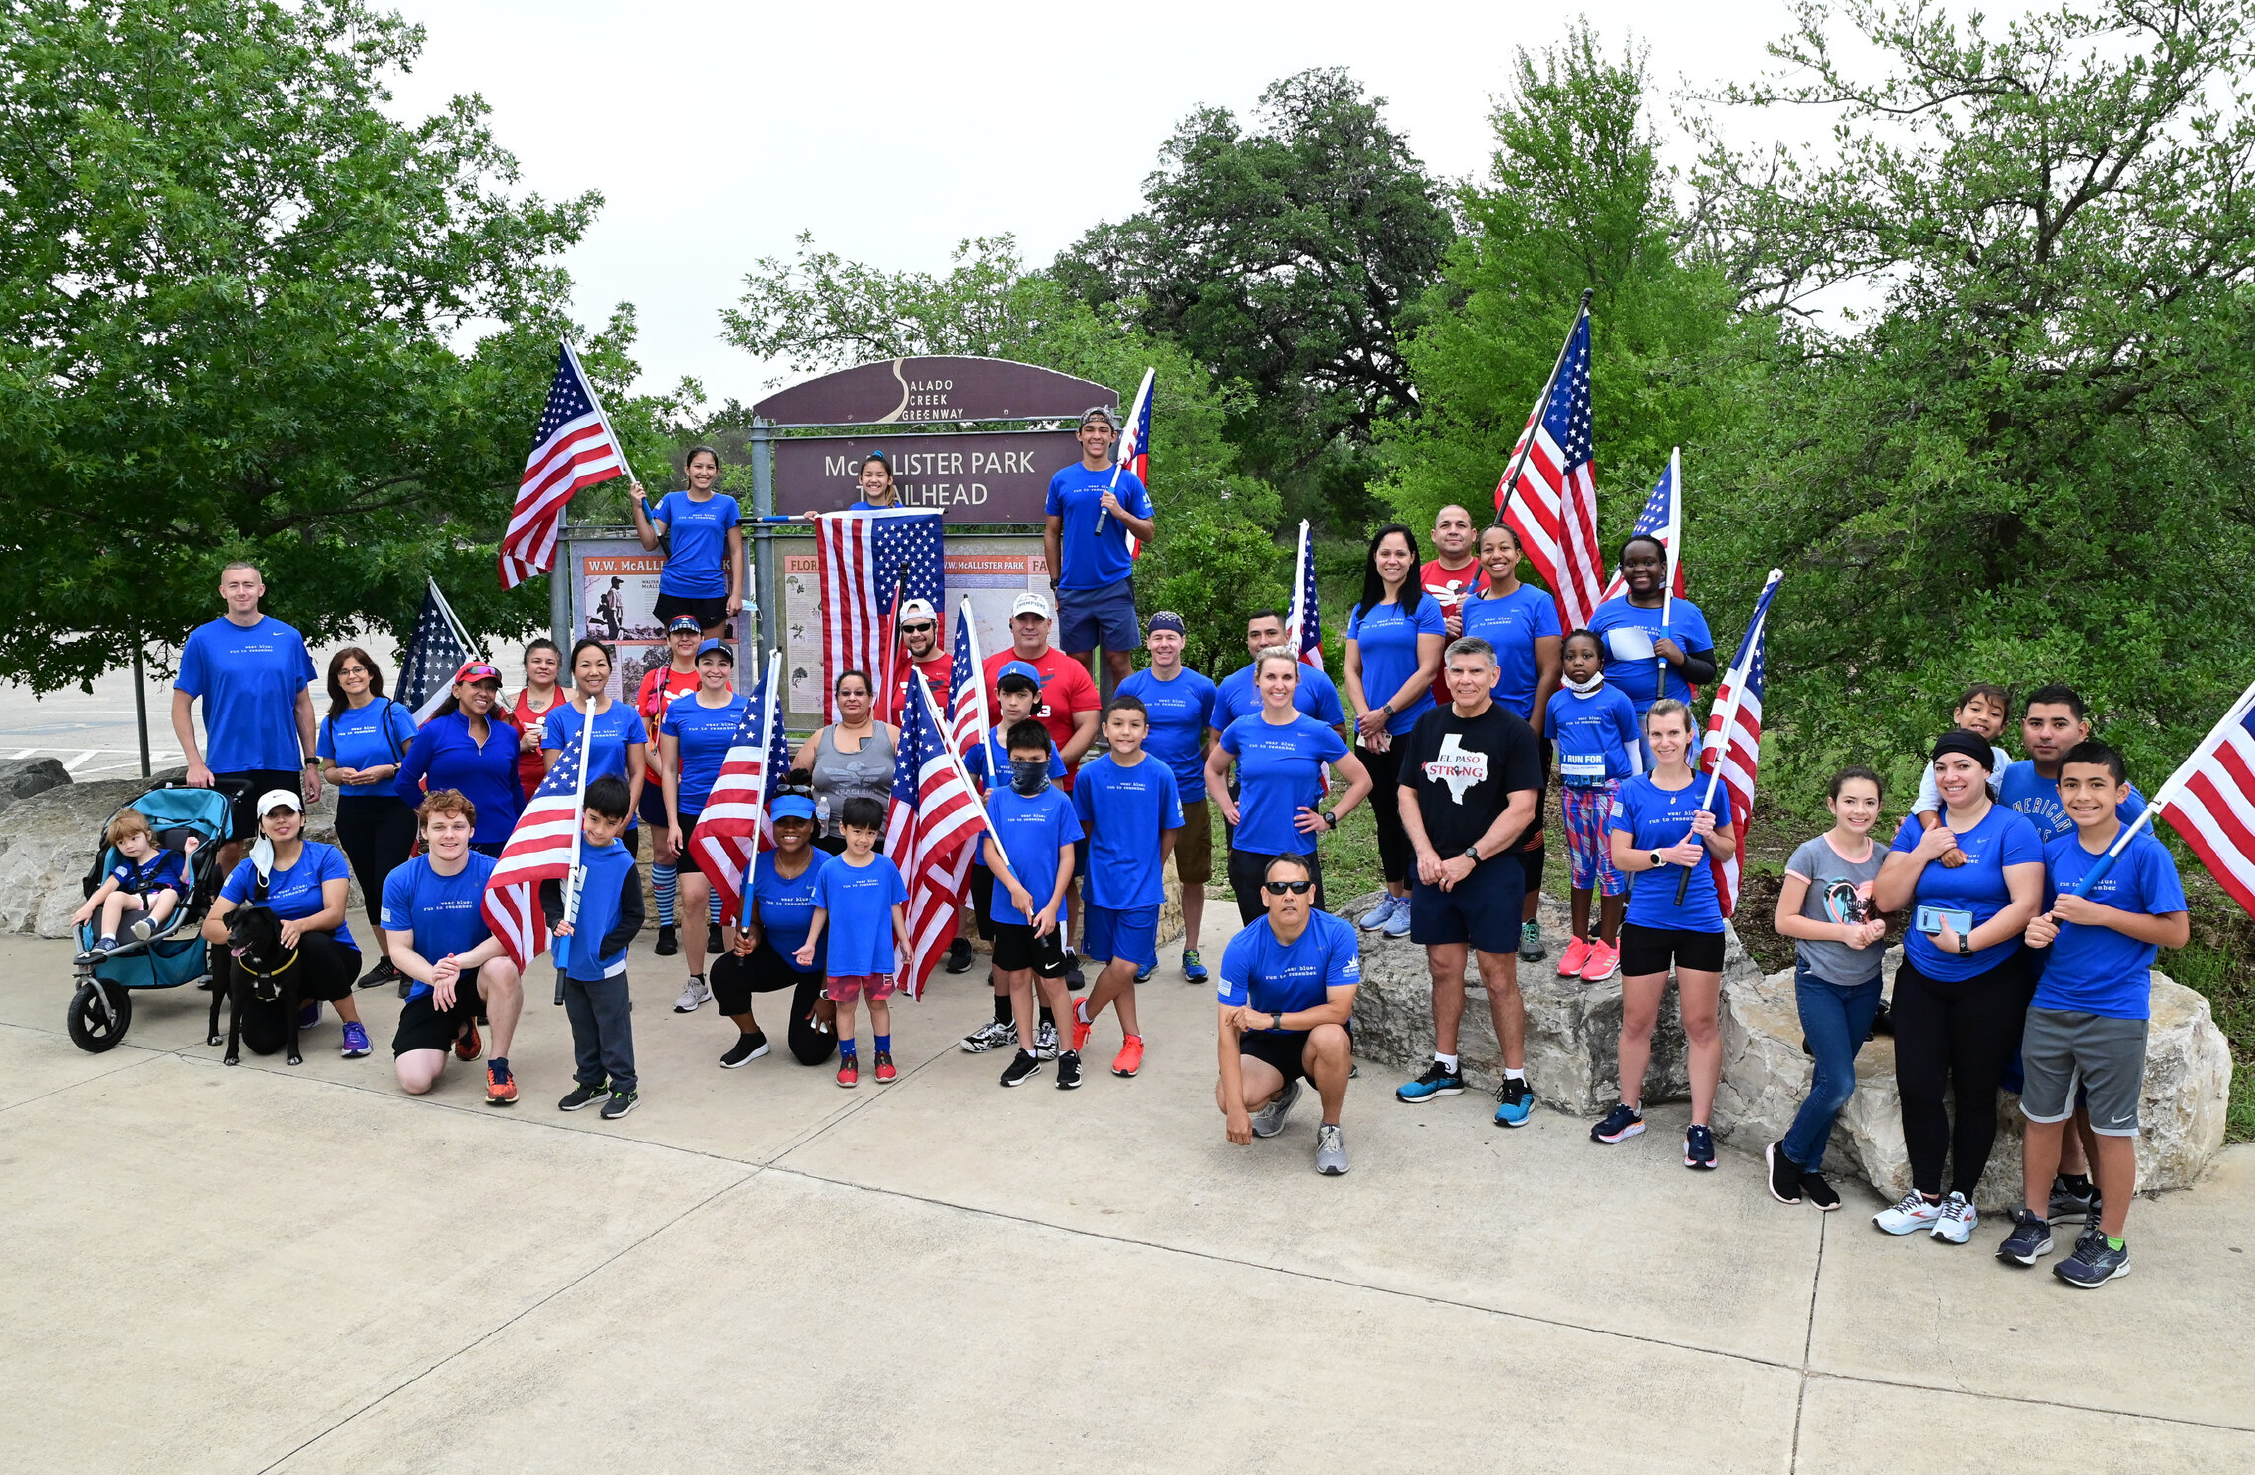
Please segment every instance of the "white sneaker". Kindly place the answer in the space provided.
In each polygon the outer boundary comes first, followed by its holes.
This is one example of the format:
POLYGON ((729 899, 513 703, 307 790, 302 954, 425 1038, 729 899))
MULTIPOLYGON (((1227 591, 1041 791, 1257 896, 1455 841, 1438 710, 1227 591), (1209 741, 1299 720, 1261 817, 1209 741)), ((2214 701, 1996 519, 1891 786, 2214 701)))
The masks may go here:
POLYGON ((1920 1192, 1914 1189, 1895 1205, 1874 1216, 1874 1225, 1883 1232, 1898 1236, 1933 1228, 1942 1217, 1943 1205, 1928 1202, 1920 1192))
POLYGON ((1038 1028, 1036 1048, 1034 1053, 1036 1060, 1053 1061, 1059 1057, 1059 1038, 1055 1023, 1041 1023, 1038 1028))
POLYGON ((713 996, 710 988, 703 975, 689 975, 683 991, 673 1006, 673 1012, 684 1014, 695 1012, 702 1004, 711 1000, 713 996))
POLYGON ((1358 925, 1365 930, 1377 930, 1393 919, 1397 907, 1406 915, 1407 908, 1405 903, 1389 894, 1382 898, 1378 906, 1361 917, 1358 925))
POLYGON ((1930 1231, 1933 1237, 1956 1244, 1967 1243, 1977 1226, 1977 1215, 1974 1207, 1962 1193, 1951 1192, 1938 1207, 1938 1218, 1930 1231))

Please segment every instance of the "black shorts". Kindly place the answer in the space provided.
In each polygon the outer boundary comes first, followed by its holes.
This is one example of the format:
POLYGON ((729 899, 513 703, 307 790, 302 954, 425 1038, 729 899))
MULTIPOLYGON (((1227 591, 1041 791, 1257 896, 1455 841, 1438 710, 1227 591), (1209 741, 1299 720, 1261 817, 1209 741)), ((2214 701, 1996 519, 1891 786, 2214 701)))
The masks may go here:
POLYGON ((710 631, 720 628, 726 620, 726 596, 696 597, 660 593, 653 604, 653 621, 663 629, 676 615, 687 614, 697 618, 703 630, 710 631))
POLYGON ((1469 874, 1448 891, 1412 875, 1410 896, 1411 942, 1424 946, 1468 944, 1477 951, 1494 954, 1516 954, 1520 944, 1524 896, 1524 871, 1516 856, 1504 855, 1476 864, 1469 874))
POLYGON ((1066 971, 1063 950, 1061 928, 1053 928, 1046 936, 1037 938, 1031 925, 993 922, 993 967, 1002 973, 1030 970, 1045 978, 1061 978, 1066 971))
POLYGON ((662 826, 670 823, 665 804, 662 782, 653 772, 646 780, 637 811, 638 818, 645 824, 662 826))
POLYGON ((1670 972, 1671 961, 1676 968, 1719 973, 1724 965, 1725 933, 1652 928, 1624 922, 1620 936, 1620 971, 1625 978, 1670 972))
POLYGON ((752 1012, 752 995, 797 987, 809 979, 818 984, 824 979, 821 971, 799 972, 764 936, 749 956, 728 952, 711 965, 709 981, 719 1013, 730 1016, 752 1012))
POLYGON ((982 863, 974 862, 970 869, 968 881, 977 933, 984 940, 992 942, 995 936, 995 925, 992 919, 992 905, 996 883, 993 871, 982 863))
POLYGON ((462 974, 458 980, 454 1008, 442 1012, 435 1007, 435 994, 421 990, 402 1005, 391 1047, 395 1056, 415 1050, 450 1050, 465 1025, 482 1016, 484 1003, 478 990, 476 969, 462 974))
POLYGON ((1239 1054, 1260 1060, 1276 1069, 1287 1083, 1310 1078, 1305 1066, 1304 1052, 1310 1031, 1247 1031, 1239 1035, 1239 1054))
POLYGON ((257 836, 261 817, 256 807, 259 799, 272 790, 285 790, 302 801, 302 770, 246 770, 213 774, 213 788, 229 793, 231 814, 229 841, 249 840, 257 836))

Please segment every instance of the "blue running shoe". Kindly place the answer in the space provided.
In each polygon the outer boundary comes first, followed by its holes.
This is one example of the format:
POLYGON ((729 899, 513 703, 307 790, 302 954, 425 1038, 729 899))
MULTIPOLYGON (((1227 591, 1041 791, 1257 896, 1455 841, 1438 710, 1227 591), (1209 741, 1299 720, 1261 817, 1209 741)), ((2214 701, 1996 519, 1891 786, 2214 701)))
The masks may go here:
POLYGON ((1640 1112, 1624 1103, 1616 1105, 1605 1119, 1593 1127, 1590 1134, 1593 1141, 1606 1144, 1613 1144, 1642 1133, 1645 1125, 1640 1112))
POLYGON ((2126 1241, 2120 1249, 2111 1248, 2104 1234, 2093 1233, 2079 1238, 2072 1256, 2064 1262, 2054 1266, 2054 1276, 2072 1287, 2089 1289, 2102 1286, 2112 1279, 2129 1273, 2130 1267, 2126 1241))
POLYGON ((1697 1170, 1714 1170, 1717 1166, 1713 1135, 1709 1127, 1699 1124, 1693 1124, 1687 1128, 1684 1155, 1685 1167, 1697 1170))
POLYGON ((1406 937, 1411 933, 1412 924, 1411 907, 1407 898, 1396 902, 1392 913, 1378 930, 1384 937, 1397 939, 1406 937))
POLYGON ((1498 1088, 1494 1121, 1497 1125, 1512 1128, 1524 1126, 1530 1118, 1534 1097, 1525 1080, 1506 1077, 1498 1088))
POLYGON ((1140 984, 1148 981, 1155 970, 1155 965, 1139 965, 1135 975, 1134 982, 1140 984))
POLYGON ((1406 914, 1406 904, 1388 893, 1382 896, 1378 905, 1359 919, 1358 925, 1365 930, 1376 930, 1388 923, 1398 908, 1406 914))
POLYGON ((363 1058, 371 1053, 370 1041, 362 1024, 356 1021, 344 1024, 340 1054, 347 1059, 363 1058))
POLYGON ((1186 949, 1182 955, 1182 967, 1185 980, 1191 984, 1203 984, 1209 981, 1210 975, 1208 969, 1203 965, 1197 949, 1186 949))
POLYGON ((1436 1058, 1421 1076, 1399 1087, 1396 1093, 1398 1100, 1407 1103, 1419 1103, 1441 1096, 1461 1095, 1465 1085, 1460 1074, 1443 1066, 1436 1058))

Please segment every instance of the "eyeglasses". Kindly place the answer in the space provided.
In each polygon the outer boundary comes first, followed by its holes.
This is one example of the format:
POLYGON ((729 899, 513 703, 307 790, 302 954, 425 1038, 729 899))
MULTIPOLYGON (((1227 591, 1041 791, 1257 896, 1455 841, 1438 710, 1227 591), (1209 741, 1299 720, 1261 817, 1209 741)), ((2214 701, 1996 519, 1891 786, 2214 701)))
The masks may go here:
POLYGON ((1311 881, 1303 880, 1298 882, 1268 881, 1263 883, 1265 890, 1272 895, 1281 896, 1286 894, 1303 895, 1310 891, 1315 883, 1311 881))

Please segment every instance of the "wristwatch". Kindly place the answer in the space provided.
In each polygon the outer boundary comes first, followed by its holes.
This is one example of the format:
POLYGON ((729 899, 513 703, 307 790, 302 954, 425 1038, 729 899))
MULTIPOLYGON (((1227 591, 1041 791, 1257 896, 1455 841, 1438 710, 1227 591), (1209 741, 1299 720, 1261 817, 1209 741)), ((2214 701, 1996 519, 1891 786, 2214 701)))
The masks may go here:
POLYGON ((1284 1017, 1282 1012, 1272 1012, 1272 1028, 1277 1031, 1282 1031, 1284 1027, 1283 1022, 1284 1017))
POLYGON ((1666 863, 1660 850, 1655 849, 1649 852, 1649 857, 1651 868, 1658 869, 1666 863))
POLYGON ((1474 842, 1461 853, 1465 858, 1469 858, 1477 863, 1483 860, 1479 850, 1478 843, 1474 842))
POLYGON ((1319 816, 1326 825, 1327 830, 1335 830, 1337 825, 1336 811, 1326 812, 1318 811, 1319 816))
POLYGON ((1959 941, 1959 956, 1970 956, 1972 951, 1969 934, 1960 934, 1959 941))

